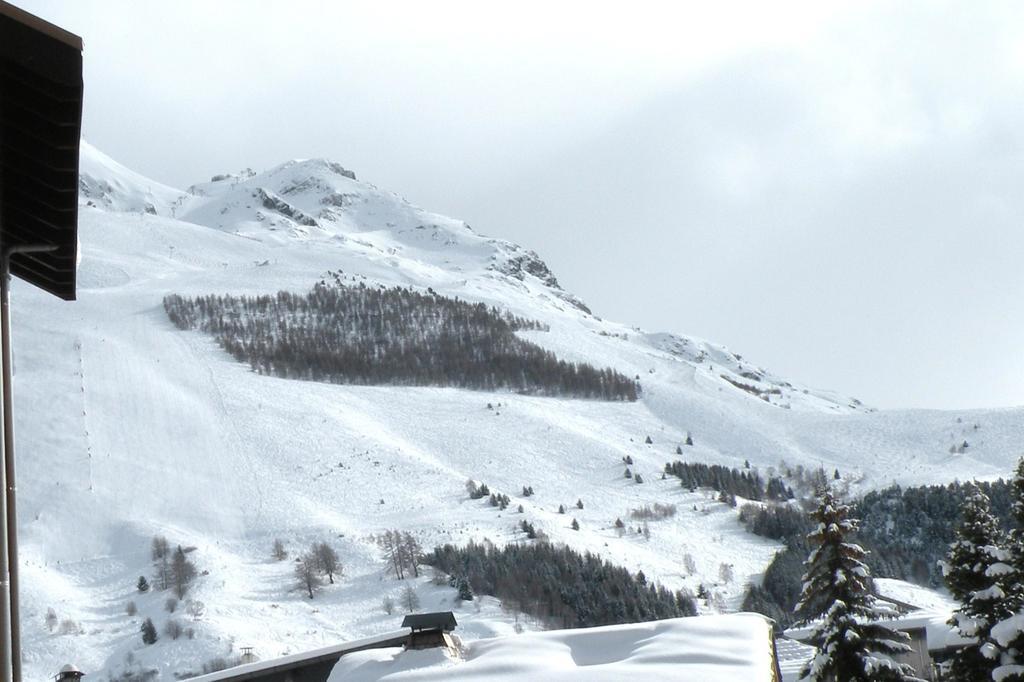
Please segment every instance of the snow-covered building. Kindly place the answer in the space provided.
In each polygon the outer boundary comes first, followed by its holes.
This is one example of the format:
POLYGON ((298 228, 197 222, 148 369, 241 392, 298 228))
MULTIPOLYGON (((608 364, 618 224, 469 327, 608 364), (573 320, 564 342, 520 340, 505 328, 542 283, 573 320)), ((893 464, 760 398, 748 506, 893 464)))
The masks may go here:
POLYGON ((744 613, 672 619, 641 623, 537 632, 478 640, 463 644, 455 654, 446 649, 413 650, 379 648, 341 657, 328 682, 355 682, 375 680, 398 680, 476 682, 498 682, 525 680, 536 682, 590 682, 706 680, 717 682, 782 682, 773 642, 771 622, 759 614, 744 613))
MULTIPOLYGON (((895 662, 909 664, 922 679, 930 681, 942 679, 941 674, 944 664, 955 650, 969 642, 960 636, 955 629, 948 624, 951 615, 950 611, 938 609, 919 609, 895 618, 878 621, 893 630, 908 634, 911 651, 894 657, 895 662)), ((811 626, 787 629, 786 636, 799 641, 805 640, 810 636, 811 626)), ((814 651, 809 646, 810 652, 805 660, 809 660, 814 651)))
POLYGON ((507 680, 606 682, 637 679, 653 682, 683 680, 707 680, 717 682, 783 682, 772 636, 772 622, 758 614, 748 613, 684 618, 600 627, 536 632, 463 642, 448 635, 455 622, 452 613, 437 613, 407 620, 399 631, 302 653, 240 666, 198 677, 192 682, 239 682, 243 680, 266 682, 349 682, 398 679, 427 681, 440 680, 503 682, 507 680), (412 633, 415 629, 442 633, 441 645, 426 648, 410 646, 412 633))

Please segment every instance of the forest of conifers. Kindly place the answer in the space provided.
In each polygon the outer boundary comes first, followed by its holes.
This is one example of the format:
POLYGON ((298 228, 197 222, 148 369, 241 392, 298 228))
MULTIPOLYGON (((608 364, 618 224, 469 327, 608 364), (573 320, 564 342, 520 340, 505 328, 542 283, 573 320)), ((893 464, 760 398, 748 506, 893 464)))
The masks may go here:
POLYGON ((197 329, 213 335, 221 346, 235 358, 248 363, 255 372, 282 377, 349 384, 458 387, 480 390, 506 390, 525 394, 609 400, 637 400, 638 382, 612 369, 560 360, 553 353, 514 334, 520 330, 547 330, 541 324, 486 305, 403 288, 369 287, 362 283, 352 286, 322 281, 306 294, 282 292, 272 296, 206 296, 187 298, 176 295, 165 296, 164 307, 171 321, 180 329, 197 329))
MULTIPOLYGON (((902 579, 935 588, 943 584, 939 561, 944 559, 961 517, 961 505, 968 493, 965 483, 955 482, 945 485, 901 487, 895 486, 868 493, 853 503, 853 515, 861 520, 854 540, 869 552, 867 561, 873 576, 902 579)), ((804 538, 813 523, 804 513, 766 509, 748 518, 748 527, 753 531, 785 542, 787 548, 777 554, 765 572, 761 586, 752 586, 742 608, 768 615, 785 627, 794 621, 793 609, 800 592, 805 560, 810 550, 804 538)), ((1001 479, 993 482, 974 482, 990 499, 993 514, 1005 528, 1010 522, 1012 497, 1009 483, 1001 479)))
POLYGON ((674 592, 646 580, 642 573, 635 575, 590 553, 581 554, 567 547, 541 542, 508 545, 502 548, 471 542, 465 547, 444 545, 425 557, 424 561, 447 574, 467 580, 473 592, 498 596, 506 606, 519 609, 555 627, 571 628, 646 621, 696 615, 697 608, 692 596, 682 591, 674 592))

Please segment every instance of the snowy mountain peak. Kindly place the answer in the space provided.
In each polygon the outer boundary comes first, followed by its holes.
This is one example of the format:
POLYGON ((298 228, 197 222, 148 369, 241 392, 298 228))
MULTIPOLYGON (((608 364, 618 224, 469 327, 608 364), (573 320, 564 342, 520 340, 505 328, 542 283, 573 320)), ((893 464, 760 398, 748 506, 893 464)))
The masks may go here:
POLYGON ((134 172, 111 158, 82 139, 80 151, 79 194, 80 203, 110 211, 125 212, 142 212, 157 215, 170 215, 174 206, 180 204, 186 197, 185 193, 134 172))
POLYGON ((359 258, 364 263, 351 269, 359 274, 385 266, 402 274, 401 283, 430 287, 451 279, 468 284, 474 278, 496 277, 510 285, 536 292, 552 305, 590 312, 581 301, 561 288, 554 274, 537 254, 508 241, 485 237, 474 232, 466 223, 418 208, 399 196, 358 180, 355 173, 338 163, 322 158, 287 161, 259 174, 247 168, 239 172, 215 175, 210 181, 189 186, 187 193, 163 186, 126 169, 91 147, 83 151, 82 200, 86 205, 117 212, 143 212, 195 223, 271 245, 317 242, 359 258))
MULTIPOLYGON (((561 287, 555 275, 537 253, 507 241, 477 234, 464 222, 418 208, 400 196, 359 180, 354 172, 326 158, 289 160, 261 173, 248 168, 235 173, 220 174, 183 192, 161 185, 127 169, 87 144, 83 149, 82 200, 111 211, 146 212, 198 224, 274 246, 316 242, 355 258, 345 272, 380 283, 418 286, 425 289, 456 285, 462 297, 493 299, 528 316, 549 307, 576 315, 590 315, 589 307, 561 287)), ((796 385, 753 364, 719 345, 683 335, 641 333, 640 339, 654 349, 694 367, 719 386, 779 408, 845 412, 869 410, 854 398, 796 385)))

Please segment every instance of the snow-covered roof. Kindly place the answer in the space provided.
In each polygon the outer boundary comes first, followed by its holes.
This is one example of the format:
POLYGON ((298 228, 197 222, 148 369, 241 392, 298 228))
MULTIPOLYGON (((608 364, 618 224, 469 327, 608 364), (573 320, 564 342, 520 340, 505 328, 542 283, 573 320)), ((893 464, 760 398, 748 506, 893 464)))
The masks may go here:
MULTIPOLYGON (((921 609, 899 617, 881 619, 876 622, 893 630, 907 631, 921 629, 925 631, 928 649, 934 651, 971 642, 960 636, 957 632, 948 622, 952 614, 951 610, 939 609, 921 609)), ((787 629, 785 635, 789 638, 801 641, 808 639, 815 624, 812 623, 787 629)))
POLYGON ((946 593, 931 589, 901 580, 886 578, 874 578, 873 581, 876 593, 882 598, 900 603, 909 605, 918 609, 944 610, 951 611, 957 607, 956 603, 951 596, 946 593))
POLYGON ((775 642, 777 658, 783 682, 789 682, 799 680, 803 666, 812 658, 816 650, 813 646, 788 638, 777 638, 775 642))
POLYGON ((631 680, 713 680, 717 682, 768 682, 774 678, 770 622, 759 614, 736 614, 673 619, 643 623, 530 633, 474 641, 465 646, 461 657, 450 656, 445 650, 406 651, 400 648, 367 650, 342 657, 327 682, 351 682, 377 680, 443 680, 493 682, 528 680, 534 682, 584 680, 591 682, 631 680))

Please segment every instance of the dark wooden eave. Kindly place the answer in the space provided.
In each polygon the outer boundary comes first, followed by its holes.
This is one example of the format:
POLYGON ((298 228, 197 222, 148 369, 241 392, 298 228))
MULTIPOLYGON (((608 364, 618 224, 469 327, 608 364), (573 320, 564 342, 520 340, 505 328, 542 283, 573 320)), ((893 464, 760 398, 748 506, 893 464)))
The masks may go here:
POLYGON ((447 632, 454 630, 457 625, 456 619, 451 611, 445 612, 435 612, 419 614, 412 614, 405 616, 401 627, 410 627, 413 631, 426 630, 439 630, 447 632))
POLYGON ((50 246, 53 251, 12 256, 11 273, 65 300, 74 300, 76 294, 78 177, 83 85, 82 76, 82 39, 8 3, 0 0, 0 248, 27 246, 50 246))

